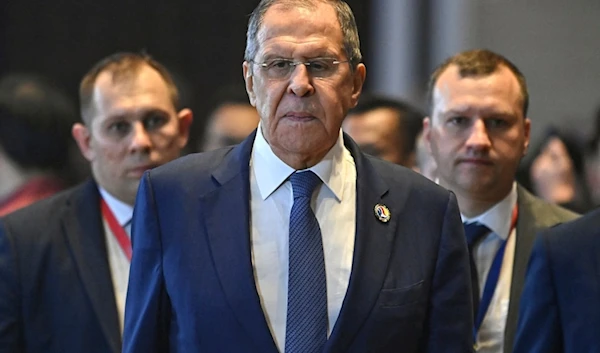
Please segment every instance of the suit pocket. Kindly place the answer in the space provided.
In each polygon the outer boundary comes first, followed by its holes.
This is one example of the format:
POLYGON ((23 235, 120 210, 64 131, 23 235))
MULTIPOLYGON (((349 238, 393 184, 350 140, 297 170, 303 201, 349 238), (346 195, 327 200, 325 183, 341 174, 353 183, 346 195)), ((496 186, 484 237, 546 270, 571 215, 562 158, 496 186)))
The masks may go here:
POLYGON ((396 308, 413 304, 425 301, 426 297, 424 292, 424 281, 421 281, 406 287, 391 289, 383 289, 380 294, 380 308, 396 308))

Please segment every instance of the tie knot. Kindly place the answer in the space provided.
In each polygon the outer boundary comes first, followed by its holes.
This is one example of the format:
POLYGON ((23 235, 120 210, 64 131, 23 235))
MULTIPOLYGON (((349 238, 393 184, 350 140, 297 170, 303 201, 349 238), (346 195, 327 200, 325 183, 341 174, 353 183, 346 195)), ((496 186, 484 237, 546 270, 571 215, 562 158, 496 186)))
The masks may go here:
POLYGON ((290 176, 290 180, 292 184, 293 190, 294 198, 302 197, 306 197, 311 198, 312 194, 317 186, 321 181, 319 177, 310 170, 305 172, 295 172, 290 176))
POLYGON ((486 226, 482 224, 477 222, 472 222, 474 223, 464 224, 465 233, 467 241, 469 247, 471 247, 485 235, 490 232, 490 229, 486 226))

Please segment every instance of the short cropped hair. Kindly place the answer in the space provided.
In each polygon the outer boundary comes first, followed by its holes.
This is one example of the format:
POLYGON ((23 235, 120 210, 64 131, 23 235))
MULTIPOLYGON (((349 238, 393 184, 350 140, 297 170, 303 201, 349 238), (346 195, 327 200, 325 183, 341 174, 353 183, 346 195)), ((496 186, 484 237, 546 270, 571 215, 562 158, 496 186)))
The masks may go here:
POLYGON ((8 157, 20 167, 26 170, 59 171, 67 164, 69 156, 70 132, 72 124, 76 121, 76 110, 75 105, 69 97, 59 88, 44 78, 28 74, 10 74, 0 79, 0 147, 8 157))
POLYGON ((361 114, 382 108, 387 108, 396 112, 398 120, 397 131, 399 137, 402 142, 402 150, 406 157, 415 151, 417 139, 422 130, 425 114, 415 107, 405 101, 377 95, 367 95, 362 96, 356 106, 348 112, 348 115, 361 114))
POLYGON ((91 120, 91 113, 93 106, 93 93, 96 81, 99 75, 104 72, 111 72, 113 82, 125 81, 130 80, 136 76, 143 67, 148 66, 158 72, 165 82, 169 91, 173 105, 177 109, 179 109, 179 93, 175 83, 171 75, 164 66, 145 53, 118 52, 103 59, 94 65, 84 76, 80 84, 79 93, 81 117, 86 124, 89 124, 91 120))
POLYGON ((521 71, 509 60, 505 57, 501 55, 486 49, 476 49, 462 52, 445 60, 441 65, 436 68, 430 78, 428 86, 428 105, 431 114, 433 111, 433 91, 438 79, 447 68, 453 65, 457 65, 461 78, 470 77, 478 77, 491 75, 503 66, 510 70, 515 76, 520 87, 522 99, 523 110, 523 116, 527 117, 529 102, 529 95, 525 78, 521 71))
POLYGON ((257 37, 265 15, 268 9, 274 5, 279 4, 288 7, 295 7, 313 8, 319 3, 324 3, 329 4, 335 9, 342 32, 343 36, 343 49, 347 58, 351 63, 353 70, 362 60, 362 55, 360 49, 360 42, 357 28, 355 18, 351 9, 345 1, 337 0, 261 0, 250 16, 247 32, 247 37, 245 53, 244 59, 249 62, 254 60, 259 48, 259 45, 257 37))

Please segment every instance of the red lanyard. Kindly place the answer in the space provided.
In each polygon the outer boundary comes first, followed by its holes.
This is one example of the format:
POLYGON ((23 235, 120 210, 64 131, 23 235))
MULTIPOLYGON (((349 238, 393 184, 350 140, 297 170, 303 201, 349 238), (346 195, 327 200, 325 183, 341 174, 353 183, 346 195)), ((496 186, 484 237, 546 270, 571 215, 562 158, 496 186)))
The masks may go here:
POLYGON ((102 214, 115 238, 119 244, 123 252, 129 261, 131 261, 132 253, 132 248, 130 239, 123 227, 119 224, 110 208, 109 208, 104 199, 101 199, 101 208, 102 214))
POLYGON ((508 239, 512 233, 513 230, 515 229, 518 218, 518 206, 516 203, 513 209, 512 216, 511 225, 507 239, 508 241, 508 239))

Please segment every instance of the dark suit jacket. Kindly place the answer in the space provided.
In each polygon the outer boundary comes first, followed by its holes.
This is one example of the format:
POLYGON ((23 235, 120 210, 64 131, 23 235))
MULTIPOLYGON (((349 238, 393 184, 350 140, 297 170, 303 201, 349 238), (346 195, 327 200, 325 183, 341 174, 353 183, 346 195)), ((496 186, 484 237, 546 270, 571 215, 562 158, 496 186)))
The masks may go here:
POLYGON ((96 185, 92 180, 81 185, 11 214, 0 220, 0 352, 5 353, 59 353, 120 352, 120 337, 118 317, 109 267, 99 204, 99 193, 96 185))
POLYGON ((509 304, 505 333, 504 352, 510 353, 513 345, 515 332, 517 325, 520 299, 526 272, 527 266, 535 238, 535 235, 540 231, 556 224, 574 219, 579 216, 577 214, 543 200, 534 196, 521 186, 518 186, 517 192, 518 196, 517 201, 519 211, 519 215, 516 230, 516 237, 515 252, 509 304))
POLYGON ((535 243, 529 266, 521 301, 520 317, 515 343, 514 353, 596 353, 600 352, 600 208, 575 221, 557 226, 541 233, 535 243))
MULTIPOLYGON (((124 353, 177 352, 250 352, 269 353, 278 351, 266 321, 256 287, 251 260, 249 188, 249 163, 254 134, 237 147, 188 156, 145 174, 138 193, 133 222, 133 255, 126 309, 124 340, 124 353)), ((346 137, 345 143, 355 159, 357 174, 357 229, 351 276, 339 317, 325 348, 325 352, 469 352, 472 347, 472 315, 469 264, 465 239, 454 195, 408 169, 363 155, 352 141, 346 137), (385 204, 391 212, 391 220, 384 224, 375 217, 373 209, 377 203, 385 204)))

